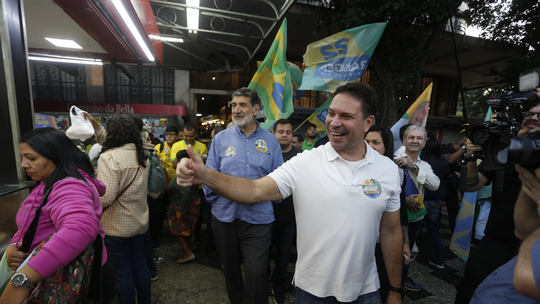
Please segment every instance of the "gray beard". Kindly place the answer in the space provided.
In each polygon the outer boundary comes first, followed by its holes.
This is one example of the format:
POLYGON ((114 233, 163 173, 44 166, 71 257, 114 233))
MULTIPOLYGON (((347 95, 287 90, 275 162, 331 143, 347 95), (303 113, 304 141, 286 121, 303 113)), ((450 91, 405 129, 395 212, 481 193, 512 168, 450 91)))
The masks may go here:
POLYGON ((239 122, 235 119, 234 121, 235 125, 239 127, 240 128, 244 128, 248 126, 251 122, 253 120, 253 116, 244 116, 244 120, 243 118, 242 123, 237 123, 239 122))

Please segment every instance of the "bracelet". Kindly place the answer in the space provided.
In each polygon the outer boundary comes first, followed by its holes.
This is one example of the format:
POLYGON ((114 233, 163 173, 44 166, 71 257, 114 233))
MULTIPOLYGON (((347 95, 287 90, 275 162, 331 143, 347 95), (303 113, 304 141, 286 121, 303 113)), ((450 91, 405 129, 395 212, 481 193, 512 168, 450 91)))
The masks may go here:
POLYGON ((389 290, 392 291, 399 293, 402 295, 404 295, 405 292, 403 288, 398 288, 391 285, 389 285, 389 290))

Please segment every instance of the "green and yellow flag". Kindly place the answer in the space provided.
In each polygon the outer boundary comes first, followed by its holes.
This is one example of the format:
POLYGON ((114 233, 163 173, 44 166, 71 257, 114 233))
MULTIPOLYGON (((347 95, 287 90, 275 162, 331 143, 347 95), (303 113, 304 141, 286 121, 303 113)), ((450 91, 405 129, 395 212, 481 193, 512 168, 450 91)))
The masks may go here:
POLYGON ((267 130, 271 128, 276 120, 283 118, 287 118, 294 112, 292 98, 293 93, 292 89, 290 72, 286 57, 287 27, 287 21, 285 18, 268 52, 251 81, 248 87, 257 92, 262 101, 266 119, 266 121, 260 125, 267 130))

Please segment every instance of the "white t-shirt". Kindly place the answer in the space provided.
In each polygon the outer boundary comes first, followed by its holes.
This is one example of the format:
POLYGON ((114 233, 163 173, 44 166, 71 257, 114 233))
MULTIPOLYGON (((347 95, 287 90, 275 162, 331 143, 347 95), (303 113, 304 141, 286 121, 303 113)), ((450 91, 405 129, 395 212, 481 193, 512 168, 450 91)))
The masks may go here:
POLYGON ((294 281, 296 286, 318 297, 335 296, 338 301, 345 302, 356 300, 359 296, 380 289, 374 254, 376 241, 379 233, 380 222, 383 212, 393 212, 400 209, 399 195, 401 191, 398 168, 390 159, 377 153, 367 144, 366 162, 362 162, 354 172, 347 163, 332 147, 330 142, 323 146, 302 153, 285 163, 269 175, 276 182, 283 198, 293 194, 298 236, 297 241, 298 256, 294 281), (376 191, 365 189, 373 178, 378 188, 376 191))

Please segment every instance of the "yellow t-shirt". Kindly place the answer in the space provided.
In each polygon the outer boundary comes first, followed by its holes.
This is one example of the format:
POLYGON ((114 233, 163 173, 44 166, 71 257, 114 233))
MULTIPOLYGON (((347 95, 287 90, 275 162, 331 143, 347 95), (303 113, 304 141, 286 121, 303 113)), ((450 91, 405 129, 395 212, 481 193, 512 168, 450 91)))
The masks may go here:
POLYGON ((155 149, 157 151, 157 155, 161 158, 163 165, 163 166, 166 170, 168 175, 171 180, 175 177, 175 170, 172 165, 171 149, 172 149, 167 142, 156 144, 155 149), (161 146, 162 144, 164 145, 163 150, 160 154, 161 146))
MULTIPOLYGON (((183 140, 178 142, 177 142, 173 145, 171 153, 171 159, 172 161, 176 160, 176 154, 180 151, 186 149, 187 149, 187 143, 183 140)), ((208 151, 206 145, 200 142, 196 141, 195 142, 192 146, 192 147, 194 151, 197 155, 201 156, 205 154, 208 154, 208 151)))

